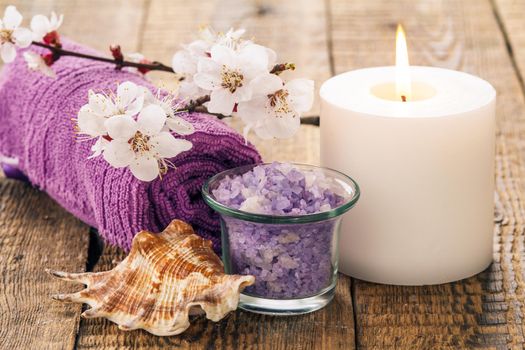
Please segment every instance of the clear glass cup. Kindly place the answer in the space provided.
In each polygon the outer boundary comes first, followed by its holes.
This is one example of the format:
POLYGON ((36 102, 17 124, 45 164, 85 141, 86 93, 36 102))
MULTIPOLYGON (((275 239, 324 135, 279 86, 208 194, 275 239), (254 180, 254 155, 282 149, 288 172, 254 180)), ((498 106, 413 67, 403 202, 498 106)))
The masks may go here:
POLYGON ((239 167, 219 173, 205 183, 202 191, 205 202, 220 214, 223 258, 226 272, 232 274, 250 274, 255 276, 255 284, 245 289, 240 296, 239 307, 245 310, 258 313, 277 315, 288 315, 308 313, 322 308, 333 299, 337 279, 338 263, 338 240, 341 216, 355 205, 360 195, 359 185, 348 176, 332 169, 298 164, 293 165, 303 170, 319 169, 327 177, 333 178, 348 195, 345 202, 332 210, 311 214, 295 216, 254 214, 228 207, 215 200, 212 192, 226 176, 241 175, 251 170, 255 165, 239 167))

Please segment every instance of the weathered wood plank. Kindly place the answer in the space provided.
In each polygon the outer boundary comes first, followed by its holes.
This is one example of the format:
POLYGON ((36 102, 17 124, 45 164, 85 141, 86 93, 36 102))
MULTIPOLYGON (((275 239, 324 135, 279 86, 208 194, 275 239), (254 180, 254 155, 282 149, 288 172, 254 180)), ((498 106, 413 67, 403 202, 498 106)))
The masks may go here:
POLYGON ((482 274, 460 282, 436 286, 418 287, 385 286, 354 280, 354 293, 358 349, 467 349, 480 348, 493 349, 522 348, 525 341, 522 322, 525 300, 523 290, 523 251, 525 183, 525 149, 522 141, 525 125, 522 116, 525 111, 525 105, 519 82, 514 71, 500 30, 489 1, 407 1, 387 2, 374 0, 356 1, 330 0, 330 11, 332 19, 333 57, 336 72, 373 65, 391 65, 394 61, 394 33, 397 22, 404 22, 408 35, 411 64, 433 65, 462 70, 479 75, 492 83, 498 91, 498 108, 497 179, 494 264, 482 274))
MULTIPOLYGON (((258 41, 273 48, 287 60, 294 60, 299 68, 295 75, 314 78, 318 87, 330 74, 325 28, 325 6, 320 2, 304 0, 296 2, 262 1, 255 2, 233 1, 204 1, 194 4, 182 1, 159 0, 151 2, 141 50, 146 56, 168 62, 180 43, 193 40, 198 24, 210 24, 219 30, 224 30, 230 27, 246 27, 248 35, 256 37, 258 41)), ((281 318, 255 315, 240 311, 234 313, 224 320, 216 324, 201 317, 197 318, 187 332, 177 337, 158 338, 141 331, 126 333, 118 330, 116 326, 104 320, 96 319, 82 321, 79 348, 120 348, 153 349, 169 346, 192 349, 213 348, 227 349, 246 348, 269 349, 354 349, 353 314, 349 278, 341 276, 334 302, 325 309, 313 314, 292 318, 281 318)), ((310 163, 319 163, 319 140, 318 128, 304 126, 300 136, 292 140, 268 143, 256 142, 267 160, 284 159, 310 163)), ((126 255, 115 248, 107 248, 96 270, 108 270, 126 255)), ((155 75, 155 80, 162 86, 173 86, 169 76, 155 75)))
POLYGON ((137 50, 140 39, 141 25, 145 0, 116 0, 112 1, 98 0, 0 0, 0 7, 3 15, 3 10, 7 5, 14 4, 24 16, 23 26, 28 27, 32 16, 36 14, 44 14, 48 16, 53 10, 58 14, 64 14, 64 22, 59 32, 73 40, 105 52, 110 56, 109 45, 114 43, 121 44, 124 50, 131 52, 137 50))
POLYGON ((522 86, 524 84, 523 80, 523 76, 525 72, 525 23, 523 20, 525 16, 525 2, 513 0, 491 0, 499 23, 502 28, 509 47, 511 56, 520 74, 522 86))
POLYGON ((57 303, 51 300, 50 294, 60 292, 73 292, 75 288, 53 279, 43 271, 45 267, 74 271, 82 271, 85 267, 88 243, 88 231, 86 226, 62 209, 46 195, 22 183, 2 178, 0 182, 0 303, 0 349, 73 349, 77 332, 80 312, 80 305, 57 303))

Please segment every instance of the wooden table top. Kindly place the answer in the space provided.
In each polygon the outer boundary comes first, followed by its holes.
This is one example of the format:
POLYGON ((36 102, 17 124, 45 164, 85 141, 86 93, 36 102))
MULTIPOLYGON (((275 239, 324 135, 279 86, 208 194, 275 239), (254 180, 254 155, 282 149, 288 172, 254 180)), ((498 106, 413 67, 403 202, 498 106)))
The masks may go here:
MULTIPOLYGON (((524 348, 525 286, 524 254, 525 238, 525 109, 523 76, 525 72, 525 2, 517 0, 384 0, 214 0, 187 1, 183 0, 0 0, 1 5, 14 4, 26 15, 55 11, 66 14, 62 34, 104 51, 110 43, 120 43, 126 52, 140 51, 148 57, 168 63, 180 43, 192 40, 199 25, 208 24, 222 30, 232 27, 243 27, 261 43, 275 49, 283 60, 297 63, 295 75, 315 79, 317 87, 331 75, 366 66, 389 65, 394 62, 394 35, 396 23, 403 22, 408 35, 411 64, 439 66, 473 73, 491 82, 498 91, 497 117, 498 121, 494 229, 494 264, 483 273, 460 282, 428 287, 404 287, 373 284, 340 275, 335 300, 323 310, 303 316, 282 318, 258 315, 237 311, 217 324, 199 317, 184 335, 169 337, 156 337, 142 331, 124 332, 104 319, 80 319, 81 305, 54 303, 49 297, 52 293, 74 291, 79 287, 56 280, 43 273, 45 267, 73 271, 110 269, 126 255, 118 249, 107 246, 98 260, 95 238, 89 228, 57 205, 47 195, 16 181, 0 179, 0 349, 155 349, 159 348, 220 349, 252 348, 257 349, 518 349, 524 348)), ((290 160, 315 164, 319 162, 319 129, 313 126, 303 126, 298 137, 291 140, 267 143, 253 139, 267 160, 290 160)), ((161 84, 172 85, 169 75, 158 73, 153 78, 161 84)), ((319 115, 319 100, 309 115, 319 115)))

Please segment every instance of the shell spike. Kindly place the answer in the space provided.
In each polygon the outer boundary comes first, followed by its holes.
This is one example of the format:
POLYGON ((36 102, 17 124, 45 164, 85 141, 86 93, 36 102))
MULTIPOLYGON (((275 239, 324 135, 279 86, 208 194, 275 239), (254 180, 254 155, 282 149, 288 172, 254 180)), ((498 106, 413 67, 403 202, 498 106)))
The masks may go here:
POLYGON ((77 282, 87 285, 89 284, 91 280, 90 273, 71 273, 60 271, 53 270, 46 268, 45 271, 52 276, 63 280, 77 282))
POLYGON ((82 303, 87 302, 90 298, 86 298, 82 290, 80 292, 68 294, 58 294, 52 295, 52 299, 59 301, 70 302, 82 303))
POLYGON ((96 306, 84 311, 81 315, 81 317, 86 318, 90 318, 101 317, 102 315, 101 311, 102 307, 98 307, 96 306))

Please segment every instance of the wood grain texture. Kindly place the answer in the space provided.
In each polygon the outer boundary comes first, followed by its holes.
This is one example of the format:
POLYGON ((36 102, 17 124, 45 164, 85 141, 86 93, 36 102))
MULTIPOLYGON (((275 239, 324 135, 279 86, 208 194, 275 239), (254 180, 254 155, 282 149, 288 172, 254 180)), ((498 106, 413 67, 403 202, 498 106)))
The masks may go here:
POLYGON ((114 43, 121 44, 124 51, 135 52, 138 48, 140 38, 141 25, 143 17, 145 0, 114 0, 110 1, 102 0, 0 0, 0 7, 2 11, 7 5, 14 4, 24 17, 23 26, 28 27, 32 16, 36 14, 44 14, 48 16, 53 10, 58 14, 64 14, 64 22, 60 29, 61 34, 73 40, 97 49, 111 57, 108 47, 114 43))
MULTIPOLYGON (((199 24, 210 24, 222 30, 232 26, 245 26, 258 41, 275 49, 286 59, 293 59, 300 67, 294 75, 315 78, 317 87, 330 75, 330 67, 337 73, 360 67, 391 64, 394 60, 394 33, 397 22, 403 22, 407 30, 412 63, 447 67, 477 74, 493 83, 498 92, 497 184, 495 221, 494 264, 482 274, 460 282, 438 286, 416 287, 385 286, 359 281, 353 283, 358 349, 522 349, 525 342, 523 323, 525 300, 523 258, 525 226, 525 146, 524 97, 495 14, 505 30, 518 69, 523 72, 525 60, 522 18, 525 13, 522 2, 512 0, 430 0, 389 2, 376 0, 326 0, 326 6, 320 1, 265 1, 205 0, 197 2, 159 0, 103 1, 29 0, 7 1, 1 0, 0 4, 14 3, 27 14, 56 10, 66 15, 63 33, 81 42, 105 51, 110 41, 120 43, 126 52, 141 51, 148 57, 170 63, 172 54, 180 42, 190 41, 199 24)), ((73 348, 79 308, 72 305, 53 303, 46 297, 48 293, 67 291, 71 286, 53 280, 42 274, 42 265, 51 262, 58 269, 82 271, 88 242, 85 227, 60 209, 48 197, 20 184, 1 179, 0 184, 0 275, 3 279, 0 291, 0 348, 73 348)), ((178 337, 158 338, 141 331, 125 333, 109 322, 101 319, 82 320, 77 341, 78 348, 154 349, 164 347, 224 349, 234 348, 277 349, 353 349, 354 331, 349 278, 341 278, 335 301, 323 311, 295 318, 276 318, 236 312, 220 323, 212 323, 199 316, 186 334, 178 337)), ((291 160, 315 164, 319 162, 318 129, 303 126, 300 135, 292 140, 269 143, 255 142, 267 160, 291 160)), ((95 270, 109 270, 126 255, 120 250, 108 247, 95 270)), ((154 77, 161 85, 174 86, 166 75, 154 77)), ((311 113, 318 114, 318 104, 311 113)))
POLYGON ((522 115, 525 111, 524 98, 490 2, 473 0, 461 1, 406 1, 388 2, 373 0, 356 1, 330 0, 330 13, 332 21, 333 58, 336 72, 373 65, 391 65, 394 61, 394 37, 396 23, 403 22, 407 29, 411 64, 432 65, 462 70, 481 76, 491 82, 498 92, 497 184, 494 247, 494 263, 488 270, 477 276, 460 282, 436 286, 416 287, 385 286, 355 280, 353 294, 356 317, 357 347, 361 349, 522 349, 524 342, 522 321, 525 302, 523 284, 524 203, 525 197, 524 168, 525 150, 523 140, 525 125, 522 115))
POLYGON ((51 300, 50 295, 59 292, 74 292, 75 288, 58 281, 45 273, 44 268, 49 267, 69 271, 82 271, 85 267, 88 242, 88 234, 87 227, 62 209, 46 195, 22 183, 2 178, 0 182, 0 315, 0 349, 72 349, 75 342, 81 306, 70 304, 62 304, 51 300))
MULTIPOLYGON (((209 24, 221 31, 233 27, 246 27, 248 36, 255 36, 261 44, 274 48, 286 61, 293 60, 300 68, 290 76, 301 76, 315 79, 317 86, 330 75, 325 28, 325 8, 322 2, 305 0, 295 2, 263 1, 204 1, 193 4, 183 1, 154 0, 149 4, 141 50, 146 56, 168 62, 180 43, 188 42, 194 39, 196 30, 201 24, 209 24), (284 30, 274 30, 281 26, 284 30)), ((109 322, 101 319, 82 320, 78 345, 78 349, 117 348, 154 349, 169 346, 192 349, 354 349, 353 312, 350 291, 351 283, 349 278, 341 275, 334 302, 326 308, 313 314, 291 318, 263 316, 238 311, 216 324, 201 317, 196 318, 188 331, 177 337, 157 338, 143 331, 125 333, 109 322)), ((289 160, 315 164, 319 163, 319 128, 303 126, 299 137, 289 140, 265 142, 252 138, 267 160, 289 160)), ((118 249, 108 246, 95 270, 109 270, 126 255, 118 249)), ((154 79, 160 86, 173 87, 174 83, 167 75, 154 75, 154 79)), ((231 120, 232 125, 240 130, 240 123, 231 120)))
POLYGON ((521 84, 525 86, 523 81, 523 77, 525 72, 525 21, 523 20, 525 16, 525 2, 517 0, 491 0, 493 5, 495 14, 510 49, 511 57, 518 71, 521 84))

